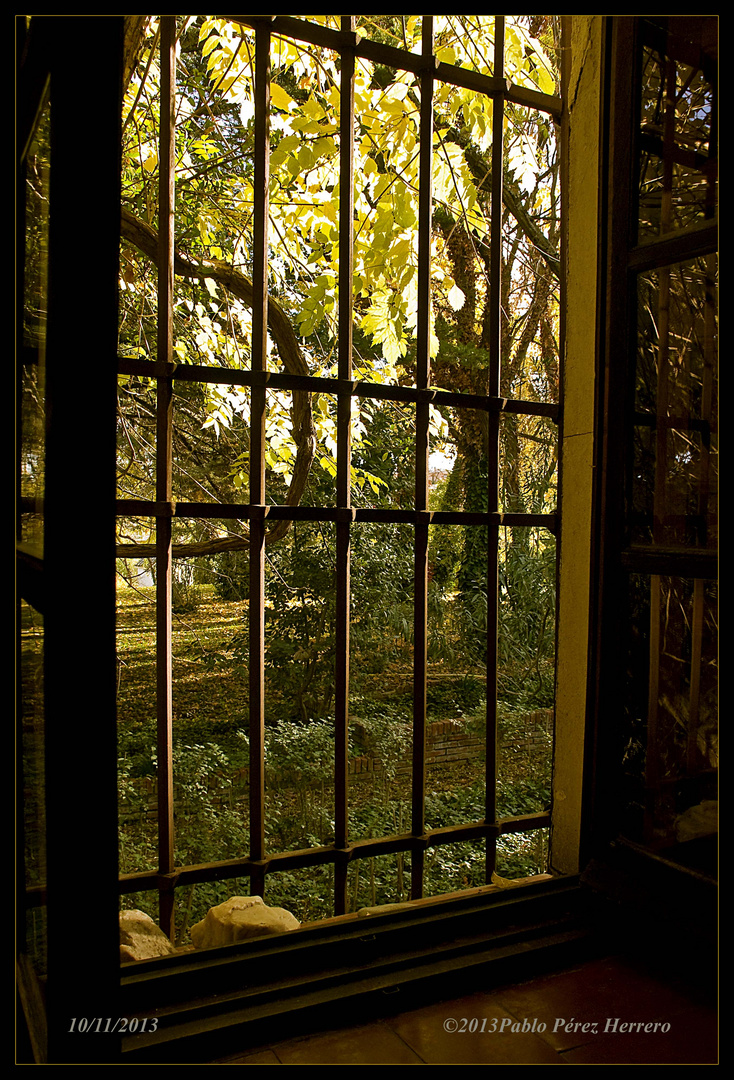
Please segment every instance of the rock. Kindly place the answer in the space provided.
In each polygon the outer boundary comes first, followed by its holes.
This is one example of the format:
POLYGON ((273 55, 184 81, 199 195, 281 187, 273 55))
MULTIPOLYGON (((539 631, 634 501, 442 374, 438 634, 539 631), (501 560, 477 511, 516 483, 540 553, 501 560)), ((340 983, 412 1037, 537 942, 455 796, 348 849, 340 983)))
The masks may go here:
POLYGON ((676 818, 675 827, 677 841, 681 843, 715 834, 718 830, 718 800, 703 800, 700 804, 692 806, 676 818))
POLYGON ((125 962, 142 960, 167 955, 177 952, 165 934, 147 914, 138 910, 120 911, 119 919, 120 929, 120 961, 125 962))
POLYGON ((301 924, 289 911, 279 907, 268 907, 259 896, 241 897, 236 896, 210 909, 205 918, 191 928, 191 939, 197 949, 212 948, 266 935, 287 932, 298 928, 301 924))

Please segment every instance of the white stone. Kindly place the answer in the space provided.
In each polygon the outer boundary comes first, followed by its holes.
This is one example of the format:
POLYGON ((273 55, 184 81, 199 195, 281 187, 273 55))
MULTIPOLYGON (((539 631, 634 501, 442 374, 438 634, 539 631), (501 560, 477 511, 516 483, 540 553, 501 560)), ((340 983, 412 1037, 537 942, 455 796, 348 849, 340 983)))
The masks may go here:
POLYGON ((125 962, 141 960, 167 955, 177 951, 165 934, 146 913, 134 909, 120 912, 119 918, 120 930, 120 961, 125 962))
POLYGON ((279 907, 268 907, 259 896, 242 897, 236 896, 210 909, 205 918, 191 928, 191 940, 197 949, 212 948, 266 935, 287 932, 298 928, 301 924, 289 911, 279 907))
POLYGON ((675 821, 676 838, 678 842, 685 842, 714 834, 718 832, 718 800, 706 800, 689 808, 682 814, 675 821))

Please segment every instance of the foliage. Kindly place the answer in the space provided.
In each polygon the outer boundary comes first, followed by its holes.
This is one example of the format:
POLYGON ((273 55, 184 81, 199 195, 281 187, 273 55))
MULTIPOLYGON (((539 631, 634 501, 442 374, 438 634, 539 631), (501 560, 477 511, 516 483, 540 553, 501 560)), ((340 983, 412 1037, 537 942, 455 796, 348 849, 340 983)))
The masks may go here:
MULTIPOLYGON (((254 30, 218 17, 190 16, 178 25, 176 245, 182 261, 174 292, 174 351, 177 361, 236 370, 250 365, 252 314, 243 292, 226 284, 252 273, 254 30)), ((175 560, 174 616, 196 628, 209 603, 210 583, 232 612, 214 633, 197 628, 181 638, 175 655, 177 859, 220 859, 247 849, 243 793, 232 779, 245 765, 248 564, 244 524, 204 517, 174 521, 175 543, 224 542, 226 548, 203 562, 175 560)), ((337 353, 340 73, 337 53, 276 36, 272 43, 268 290, 291 333, 303 372, 333 377, 337 353)), ((281 531, 266 553, 266 706, 271 842, 281 848, 327 843, 334 832, 329 788, 335 649, 335 537, 332 525, 303 523, 281 531)), ((415 382, 420 85, 412 74, 358 60, 355 74, 354 373, 372 382, 411 385, 415 382)), ((454 391, 488 393, 492 110, 491 99, 448 83, 436 83, 434 126, 431 349, 433 385, 454 391)), ((503 143, 502 395, 537 401, 558 400, 558 156, 551 118, 507 103, 503 143)), ((351 529, 352 710, 387 765, 379 798, 354 808, 355 835, 380 835, 407 827, 408 805, 393 769, 406 751, 405 673, 412 661, 413 533, 408 526, 356 524, 351 529)), ((472 713, 485 691, 487 530, 481 527, 444 526, 430 529, 429 658, 437 676, 429 684, 429 714, 439 717, 472 713)), ((155 358, 156 272, 146 237, 157 229, 159 75, 153 18, 124 105, 123 204, 128 225, 121 253, 120 354, 155 358)), ((500 552, 500 696, 519 708, 548 705, 553 694, 554 544, 518 527, 504 532, 500 552)), ((249 500, 250 392, 240 386, 177 381, 174 385, 174 498, 195 503, 241 503, 249 500)), ((313 432, 314 460, 296 500, 317 508, 336 504, 336 395, 310 394, 306 409, 291 393, 267 391, 266 498, 273 504, 292 499, 305 426, 313 432)), ((402 510, 415 504, 415 410, 405 405, 360 398, 353 403, 351 505, 402 510)), ((431 413, 430 449, 448 454, 447 476, 431 482, 431 507, 448 510, 487 510, 489 424, 483 412, 445 408, 431 413)), ((555 506, 555 430, 542 418, 506 416, 500 426, 500 504, 506 512, 549 513, 555 506)), ((118 457, 120 497, 155 499, 155 390, 148 378, 125 375, 119 385, 118 457)), ((141 829, 123 828, 123 862, 153 865, 155 853, 141 785, 153 768, 150 699, 141 691, 121 720, 120 798, 141 829)), ((554 16, 507 16, 505 74, 514 82, 552 95, 557 89, 558 25, 554 16)), ((494 16, 435 16, 435 50, 440 62, 494 73, 494 16)), ((355 867, 349 882, 354 903, 403 897, 410 859, 398 856, 355 867)), ((480 874, 482 851, 465 845, 431 852, 428 890, 460 887, 480 874)), ((328 870, 310 875, 274 874, 272 897, 299 897, 303 918, 322 912, 334 888, 328 870)), ((420 50, 420 16, 358 16, 360 31, 407 50, 420 50)), ((467 783, 454 800, 439 792, 430 808, 438 823, 475 812, 480 794, 467 783)), ((506 807, 537 805, 545 788, 540 784, 503 790, 506 807)), ((201 885, 182 902, 190 922, 222 889, 201 885)), ((282 334, 271 327, 267 362, 272 371, 290 363, 282 334)), ((150 545, 144 520, 127 519, 120 539, 150 545)), ((121 653, 121 685, 127 693, 133 654, 121 653)), ((539 865, 537 856, 513 853, 508 866, 539 865)), ((311 16, 328 26, 338 27, 338 16, 311 16)))
MULTIPOLYGON (((222 666, 213 670, 196 661, 194 678, 188 675, 186 695, 174 681, 174 815, 177 864, 239 857, 248 852, 247 772, 250 754, 244 715, 238 720, 238 681, 224 679, 222 666), (212 697, 211 685, 216 685, 217 712, 209 719, 197 705, 212 697)), ((333 843, 333 723, 327 719, 304 723, 282 717, 265 729, 267 850, 291 850, 333 843)), ((121 590, 120 624, 125 648, 121 648, 119 799, 121 823, 121 869, 128 871, 153 867, 158 857, 155 818, 155 722, 135 709, 137 687, 148 702, 155 674, 146 662, 154 624, 141 625, 141 594, 121 590)), ((410 704, 405 698, 379 700, 371 693, 351 698, 350 753, 372 756, 385 764, 382 770, 350 784, 350 834, 354 839, 407 831, 410 818, 410 797, 401 767, 411 759, 410 704)), ((500 742, 519 746, 501 757, 497 797, 501 816, 546 809, 549 801, 551 736, 545 754, 530 761, 518 742, 528 724, 524 710, 503 708, 500 719, 500 742)), ((483 762, 479 757, 474 764, 428 772, 426 821, 431 828, 484 818, 483 762)), ((333 910, 333 883, 331 867, 305 872, 280 872, 267 876, 267 901, 293 910, 301 920, 319 919, 333 910)), ((351 908, 408 899, 410 855, 403 854, 363 861, 350 870, 349 893, 351 908)), ((425 882, 428 895, 484 883, 484 845, 474 842, 437 847, 427 853, 425 882)), ((468 678, 435 684, 429 703, 437 717, 464 713, 477 733, 483 733, 482 681, 468 678)), ((202 918, 209 907, 238 892, 249 892, 248 881, 238 879, 177 890, 177 923, 180 940, 186 940, 186 928, 202 918)), ((215 624, 239 604, 219 601, 211 587, 201 586, 201 606, 193 616, 175 619, 174 644, 176 656, 195 633, 216 643, 215 624)), ((521 876, 545 868, 540 838, 520 835, 500 841, 498 871, 505 877, 521 876)), ((122 905, 139 907, 157 918, 157 899, 151 894, 124 895, 122 905)))
MULTIPOLYGON (((276 37, 272 46, 270 193, 270 288, 294 323, 309 368, 314 374, 333 373, 338 259, 338 190, 339 72, 335 53, 276 37)), ((377 67, 359 59, 355 76, 355 104, 358 120, 355 144, 355 363, 359 372, 375 382, 410 378, 416 311, 419 87, 411 74, 377 67)), ((222 19, 190 17, 179 38, 177 213, 177 244, 199 265, 229 264, 246 272, 251 261, 254 31, 222 19)), ((434 232, 433 280, 435 381, 438 385, 481 392, 487 369, 487 244, 490 222, 488 153, 492 137, 492 100, 448 84, 439 84, 435 97, 434 232)), ((556 393, 555 307, 549 300, 555 269, 551 255, 539 263, 538 243, 552 253, 557 231, 555 142, 550 120, 508 104, 505 143, 505 186, 515 215, 506 222, 504 382, 511 397, 556 393)), ((177 281, 174 349, 179 360, 240 367, 249 356, 251 317, 246 304, 210 278, 177 281)), ((142 221, 156 223, 157 68, 154 21, 145 50, 126 97, 123 195, 128 206, 142 221)), ((198 392, 206 412, 203 428, 225 443, 218 455, 211 441, 197 461, 227 459, 229 485, 242 493, 246 485, 248 393, 235 387, 211 385, 198 392)), ((154 278, 150 262, 132 247, 123 248, 121 349, 128 354, 153 356, 154 278)), ((554 93, 554 23, 542 17, 510 18, 507 31, 507 74, 518 83, 554 93)), ((491 73, 493 18, 486 15, 436 18, 436 51, 440 59, 491 73)), ((288 395, 270 395, 268 465, 273 483, 290 481, 295 446, 288 395)), ((334 471, 334 401, 323 397, 312 402, 320 469, 334 471)), ((359 462, 360 449, 377 420, 364 405, 353 429, 356 487, 378 492, 389 479, 359 462)), ((409 49, 420 46, 419 17, 369 19, 366 30, 409 49)), ((459 454, 472 462, 472 425, 460 416, 447 416, 459 454)), ((132 384, 125 392, 142 401, 145 388, 132 384)), ((191 472, 187 482, 204 482, 191 472)))

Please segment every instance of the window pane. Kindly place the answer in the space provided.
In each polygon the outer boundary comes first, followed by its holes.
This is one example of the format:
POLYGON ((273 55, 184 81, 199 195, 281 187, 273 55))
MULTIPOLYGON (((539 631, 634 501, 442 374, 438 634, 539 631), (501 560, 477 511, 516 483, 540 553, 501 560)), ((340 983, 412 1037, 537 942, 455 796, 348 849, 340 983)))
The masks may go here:
POLYGON ((640 185, 640 239, 687 227, 712 214, 715 203, 717 174, 715 120, 716 91, 715 74, 703 51, 717 38, 716 17, 668 18, 666 28, 656 27, 653 16, 647 34, 666 43, 659 46, 647 45, 642 50, 642 73, 640 185))
MULTIPOLYGON (((431 528, 429 544, 426 792, 413 792, 414 681, 422 679, 422 641, 415 642, 414 552, 424 536, 422 525, 374 523, 423 505, 417 471, 426 408, 410 399, 416 373, 421 78, 412 73, 424 23, 420 16, 364 16, 358 26, 380 45, 406 48, 406 66, 377 64, 369 47, 355 56, 353 376, 386 387, 386 398, 352 397, 350 461, 338 459, 337 394, 305 381, 292 391, 266 386, 264 502, 294 507, 295 521, 272 512, 264 551, 264 833, 266 854, 331 846, 344 827, 334 777, 335 723, 349 671, 348 843, 420 830, 421 796, 433 825, 480 820, 486 811, 485 745, 488 640, 487 575, 495 560, 486 523, 431 528), (339 477, 348 471, 354 522, 314 521, 321 507, 333 519, 339 477), (350 587, 349 656, 337 656, 343 627, 335 596, 350 587), (302 470, 302 448, 313 440, 313 462, 302 470)), ((250 401, 257 390, 183 379, 186 363, 247 370, 251 361, 253 236, 264 224, 268 233, 269 372, 334 376, 346 341, 339 341, 340 193, 350 181, 340 170, 345 62, 337 50, 276 36, 270 40, 269 221, 253 221, 255 30, 218 18, 191 17, 178 23, 176 233, 178 252, 173 328, 176 375, 173 406, 173 777, 175 864, 240 858, 248 854, 250 799, 258 817, 260 792, 249 791, 249 521, 226 516, 250 500, 250 401)), ((505 102, 505 173, 503 281, 490 282, 494 100, 482 93, 434 80, 431 324, 432 383, 453 393, 487 395, 496 343, 502 345, 502 395, 545 406, 558 400, 557 298, 558 176, 555 130, 549 116, 505 102)), ((433 405, 430 424, 429 509, 487 513, 499 491, 502 510, 538 513, 555 509, 556 429, 547 417, 508 413, 495 425, 493 410, 433 405), (500 474, 490 476, 488 439, 501 430, 500 474)), ((155 765, 154 620, 144 626, 136 649, 133 596, 154 598, 156 518, 128 518, 119 523, 128 548, 120 619, 121 813, 130 866, 155 866, 155 765)), ((148 72, 141 62, 126 104, 126 159, 121 353, 129 358, 154 356, 156 298, 144 219, 155 225, 157 78, 155 56, 148 72)), ((136 374, 120 377, 119 497, 156 500, 156 384, 136 374)), ((502 661, 513 678, 539 671, 535 697, 552 691, 551 616, 511 610, 508 566, 522 538, 503 533, 502 661)), ((507 19, 505 74, 522 89, 555 94, 555 20, 548 15, 507 19)), ((490 77, 498 64, 493 39, 500 17, 444 17, 433 25, 438 59, 490 77)), ((315 918, 343 906, 343 878, 324 856, 324 870, 266 872, 266 892, 302 918, 315 918)), ((407 898, 411 858, 406 853, 351 862, 347 906, 407 898)), ((437 855, 429 889, 473 885, 485 871, 484 842, 463 844, 437 855)), ((178 897, 177 927, 186 926, 209 892, 200 885, 178 897)), ((528 531, 525 544, 552 562, 551 548, 528 531)), ((313 17, 326 34, 341 25, 336 16, 313 17)))
POLYGON ((555 538, 546 530, 519 526, 500 529, 498 698, 511 707, 521 707, 529 712, 538 709, 552 708, 555 690, 555 586, 556 552, 555 538))
POLYGON ((718 467, 718 379, 716 349, 716 266, 714 256, 680 264, 638 278, 638 343, 635 394, 636 420, 632 483, 632 538, 662 544, 713 547, 717 544, 716 501, 718 467))
POLYGON ((48 104, 42 111, 37 130, 25 159, 24 211, 25 215, 22 346, 20 352, 22 363, 18 388, 20 396, 19 419, 20 449, 20 500, 21 526, 19 540, 34 547, 40 554, 43 550, 43 502, 45 486, 45 359, 48 288, 48 248, 50 177, 50 111, 48 104))
POLYGON ((500 441, 501 473, 500 510, 507 513, 554 513, 557 505, 557 486, 558 434, 557 425, 547 417, 528 416, 505 413, 500 417, 500 441))
POLYGON ((718 758, 717 684, 717 589, 713 582, 667 577, 644 577, 635 575, 631 578, 628 605, 630 623, 634 631, 628 640, 625 725, 619 746, 624 777, 625 803, 624 834, 661 849, 714 834, 717 826, 710 827, 716 816, 718 758))
POLYGON ((46 876, 45 838, 46 831, 45 774, 44 669, 44 627, 42 615, 27 603, 21 600, 20 611, 21 640, 20 645, 20 694, 22 745, 23 795, 23 826, 25 845, 25 882, 27 886, 45 884, 46 876))

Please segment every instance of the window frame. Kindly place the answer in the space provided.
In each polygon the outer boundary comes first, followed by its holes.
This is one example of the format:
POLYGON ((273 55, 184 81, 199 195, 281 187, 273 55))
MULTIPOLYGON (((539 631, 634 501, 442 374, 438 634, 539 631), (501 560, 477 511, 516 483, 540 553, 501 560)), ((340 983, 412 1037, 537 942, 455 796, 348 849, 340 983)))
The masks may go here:
MULTIPOLYGON (((645 44, 666 48, 665 35, 643 17, 606 18, 603 86, 602 175, 607 179, 600 191, 600 296, 598 315, 595 480, 592 539, 591 634, 587 702, 589 752, 594 764, 587 781, 582 861, 597 859, 647 875, 653 862, 678 878, 688 872, 645 843, 624 836, 620 779, 619 717, 624 713, 624 692, 627 682, 625 649, 619 646, 630 632, 625 600, 633 574, 649 578, 653 611, 663 576, 694 578, 697 598, 695 620, 699 628, 703 617, 702 590, 704 582, 718 578, 718 554, 715 548, 695 545, 671 547, 661 542, 657 524, 649 544, 631 542, 632 442, 636 423, 656 424, 658 420, 635 413, 634 393, 638 343, 637 282, 641 272, 673 266, 677 263, 718 252, 718 211, 715 201, 707 207, 705 220, 640 241, 638 234, 639 165, 641 140, 642 50, 645 44)), ((652 730, 659 705, 653 684, 659 660, 653 618, 650 625, 650 699, 646 722, 652 730)), ((689 875, 703 887, 706 905, 711 903, 712 878, 693 870, 689 875)), ((712 165, 716 164, 716 117, 711 124, 714 147, 712 165)), ((651 19, 674 22, 685 17, 662 16, 651 19)), ((657 425, 663 432, 669 421, 657 425)))
MULTIPOLYGON (((231 17, 256 31, 253 307, 253 353, 249 372, 172 363, 171 294, 173 275, 173 127, 169 119, 175 112, 175 33, 171 15, 162 20, 161 51, 167 107, 159 154, 161 178, 159 200, 170 226, 159 238, 159 334, 157 363, 119 358, 118 373, 154 375, 159 389, 156 505, 137 500, 118 500, 117 514, 155 517, 157 554, 158 663, 158 772, 159 866, 154 870, 121 875, 122 893, 154 888, 160 891, 160 925, 170 935, 174 925, 174 888, 204 881, 249 876, 251 892, 263 896, 267 872, 333 862, 335 869, 335 914, 347 911, 347 871, 352 860, 401 851, 411 852, 411 897, 422 897, 423 855, 429 846, 476 838, 487 840, 486 881, 495 869, 495 843, 499 835, 551 826, 550 812, 496 820, 497 720, 496 695, 499 527, 544 527, 556 534, 558 514, 509 514, 498 512, 499 417, 502 413, 547 416, 558 422, 561 406, 500 397, 502 142, 493 143, 491 319, 489 395, 482 397, 431 389, 429 356, 432 114, 434 83, 449 82, 487 94, 493 100, 495 130, 501 130, 505 99, 560 116, 561 100, 510 84, 501 69, 493 78, 438 62, 433 52, 432 17, 425 17, 427 33, 419 56, 357 36, 354 16, 343 16, 338 31, 289 16, 231 17), (250 725, 250 855, 200 866, 175 867, 173 853, 172 713, 171 684, 171 519, 206 515, 249 521, 250 535, 249 675, 250 725), (276 34, 333 48, 340 53, 347 106, 341 112, 339 311, 338 378, 330 379, 266 371, 266 341, 268 317, 267 255, 270 38, 276 34), (264 555, 267 525, 277 520, 334 522, 336 530, 336 745, 334 761, 336 834, 332 848, 266 854, 264 794, 264 555), (417 373, 415 388, 354 381, 352 370, 352 304, 354 65, 356 55, 416 72, 421 80, 421 178, 419 198, 417 373), (351 524, 363 521, 406 523, 415 528, 412 823, 409 834, 350 842, 348 824, 349 577, 351 524), (484 821, 426 831, 425 825, 425 771, 428 538, 430 524, 488 525, 487 795, 484 821), (250 387, 251 396, 250 502, 206 506, 173 501, 171 482, 172 378, 250 387), (332 509, 265 504, 265 397, 267 388, 337 394, 337 505, 332 509), (350 497, 350 428, 352 399, 361 396, 410 403, 416 410, 416 481, 414 510, 373 510, 353 509, 350 497), (485 411, 490 426, 489 513, 439 512, 428 510, 428 427, 431 402, 485 411)), ((504 16, 497 16, 499 31, 504 39, 504 16)))
MULTIPOLYGON (((100 366, 97 356, 113 356, 116 331, 116 290, 119 257, 120 93, 124 45, 124 17, 34 17, 31 35, 18 30, 22 98, 35 109, 38 70, 51 79, 54 106, 53 181, 58 206, 73 205, 85 136, 78 123, 78 80, 68 61, 85 29, 108 59, 88 105, 87 122, 98 134, 95 149, 99 178, 94 203, 85 207, 96 219, 96 268, 89 339, 83 351, 95 373, 95 407, 86 426, 77 423, 75 388, 69 376, 68 341, 75 340, 77 306, 73 283, 89 268, 73 214, 54 214, 49 398, 54 408, 47 443, 53 462, 46 499, 46 557, 42 567, 20 553, 20 593, 36 603, 46 618, 46 699, 49 724, 47 801, 50 855, 47 888, 21 894, 18 909, 21 926, 28 906, 49 904, 49 981, 24 968, 22 939, 19 983, 27 1016, 34 1013, 34 1000, 49 1022, 47 1032, 40 1032, 39 1056, 53 1062, 118 1060, 120 1035, 106 1032, 104 1045, 70 1026, 71 1015, 115 1017, 127 1005, 137 1015, 145 986, 159 1003, 176 999, 174 968, 185 992, 201 993, 205 983, 216 994, 224 967, 237 982, 250 976, 252 952, 235 947, 225 953, 153 962, 120 974, 118 962, 118 894, 151 885, 161 890, 165 924, 174 885, 242 875, 243 861, 181 869, 172 864, 171 829, 163 824, 160 867, 150 875, 117 876, 116 726, 99 725, 100 713, 115 718, 114 609, 114 518, 130 509, 115 497, 113 416, 117 375, 135 367, 128 361, 100 366), (75 645, 86 619, 65 569, 78 550, 78 538, 69 531, 68 461, 83 460, 91 439, 101 463, 93 506, 97 537, 89 572, 95 583, 94 607, 100 621, 92 652, 88 655, 73 740, 68 737, 66 706, 70 673, 80 670, 75 645), (78 896, 70 887, 68 836, 83 836, 96 862, 83 876, 94 884, 96 902, 86 914, 86 935, 96 943, 80 957, 78 941, 67 932, 78 914, 78 896)), ((467 964, 479 971, 492 959, 515 976, 534 951, 560 944, 559 920, 566 920, 564 944, 576 940, 572 917, 579 909, 574 878, 531 885, 508 896, 492 887, 379 918, 370 925, 385 942, 383 987, 425 976, 432 987, 447 987, 450 973, 465 988, 467 964), (431 949, 424 932, 430 929, 451 945, 466 931, 468 944, 431 972, 424 968, 431 949), (396 964, 395 957, 407 931, 419 936, 413 953, 396 964), (493 911, 493 933, 484 952, 475 943, 486 938, 486 910, 493 911), (534 924, 534 947, 529 949, 517 922, 534 924)), ((336 846, 327 858, 344 862, 388 849, 423 852, 429 844, 548 826, 547 813, 497 822, 491 793, 486 821, 428 834, 421 826, 421 782, 411 836, 354 844, 345 852, 336 846)), ((430 389, 427 372, 426 264, 424 260, 421 330, 425 385, 381 393, 414 403, 425 440, 429 404, 437 399, 487 411, 496 430, 501 412, 523 413, 523 404, 495 396, 469 403, 465 397, 430 389)), ((162 655, 170 654, 170 522, 174 509, 166 467, 162 469, 151 515, 157 519, 160 557, 168 568, 160 588, 167 607, 158 627, 162 655)), ((430 522, 454 522, 456 515, 438 515, 426 508, 426 448, 423 444, 414 511, 406 512, 416 529, 418 596, 426 587, 425 539, 430 522)), ((170 350, 170 319, 161 320, 158 360, 147 371, 160 381, 160 445, 170 439, 170 390, 174 373, 170 350)), ((328 385, 340 393, 340 445, 348 445, 347 417, 353 396, 376 391, 352 380, 348 362, 351 319, 343 314, 341 379, 328 385)), ((329 927, 302 935, 303 948, 312 947, 324 973, 340 964, 345 929, 329 927)), ((262 591, 262 540, 266 519, 298 512, 252 503, 254 578, 262 591)), ((241 377, 263 397, 266 385, 284 389, 316 388, 317 381, 284 374, 266 374, 257 368, 241 377)), ((170 816, 170 708, 165 704, 159 719, 164 821, 170 816)), ((425 662, 416 687, 416 776, 424 773, 425 662)), ((475 524, 552 526, 549 516, 499 514, 495 508, 475 524)), ((503 83, 492 86, 499 117, 504 98, 535 107, 544 96, 503 83)), ((333 518, 342 535, 340 560, 345 566, 349 526, 360 517, 344 497, 333 518)), ((343 985, 351 985, 364 963, 364 932, 352 931, 353 961, 343 985)), ((161 284, 162 311, 168 306, 172 280, 170 229, 164 239, 168 274, 161 284)), ((267 331, 264 246, 258 287, 261 334, 267 331)), ((472 73, 455 70, 450 75, 485 93, 488 81, 472 73)), ((307 25, 284 17, 262 17, 257 34, 264 36, 279 23, 307 25)), ((337 776, 346 785, 346 726, 343 720, 337 776)), ((280 942, 263 947, 265 969, 289 949, 280 942)), ((311 853, 284 854, 278 865, 311 865, 311 853)), ((435 57, 415 58, 428 80, 436 77, 435 57)), ((529 413, 560 418, 560 407, 533 407, 529 413)), ((496 753, 496 712, 488 736, 488 756, 496 753)), ((344 57, 356 48, 352 30, 344 30, 344 57)), ((266 872, 265 858, 248 863, 256 878, 266 872)), ((342 640, 348 632, 344 617, 349 597, 341 595, 342 640)), ((425 597, 415 622, 425 637, 425 597)), ((496 576, 496 545, 490 545, 490 580, 496 576)), ((502 169, 497 169, 494 199, 500 203, 502 169)), ((495 351, 499 363, 499 310, 496 306, 495 351)), ((345 704, 348 691, 342 665, 340 697, 345 704)), ((287 1000, 276 1011, 281 1018, 290 1008, 287 1000)), ((165 703, 171 690, 169 681, 160 694, 165 703)), ((210 1031, 219 1024, 210 1017, 204 1026, 210 1031)))

